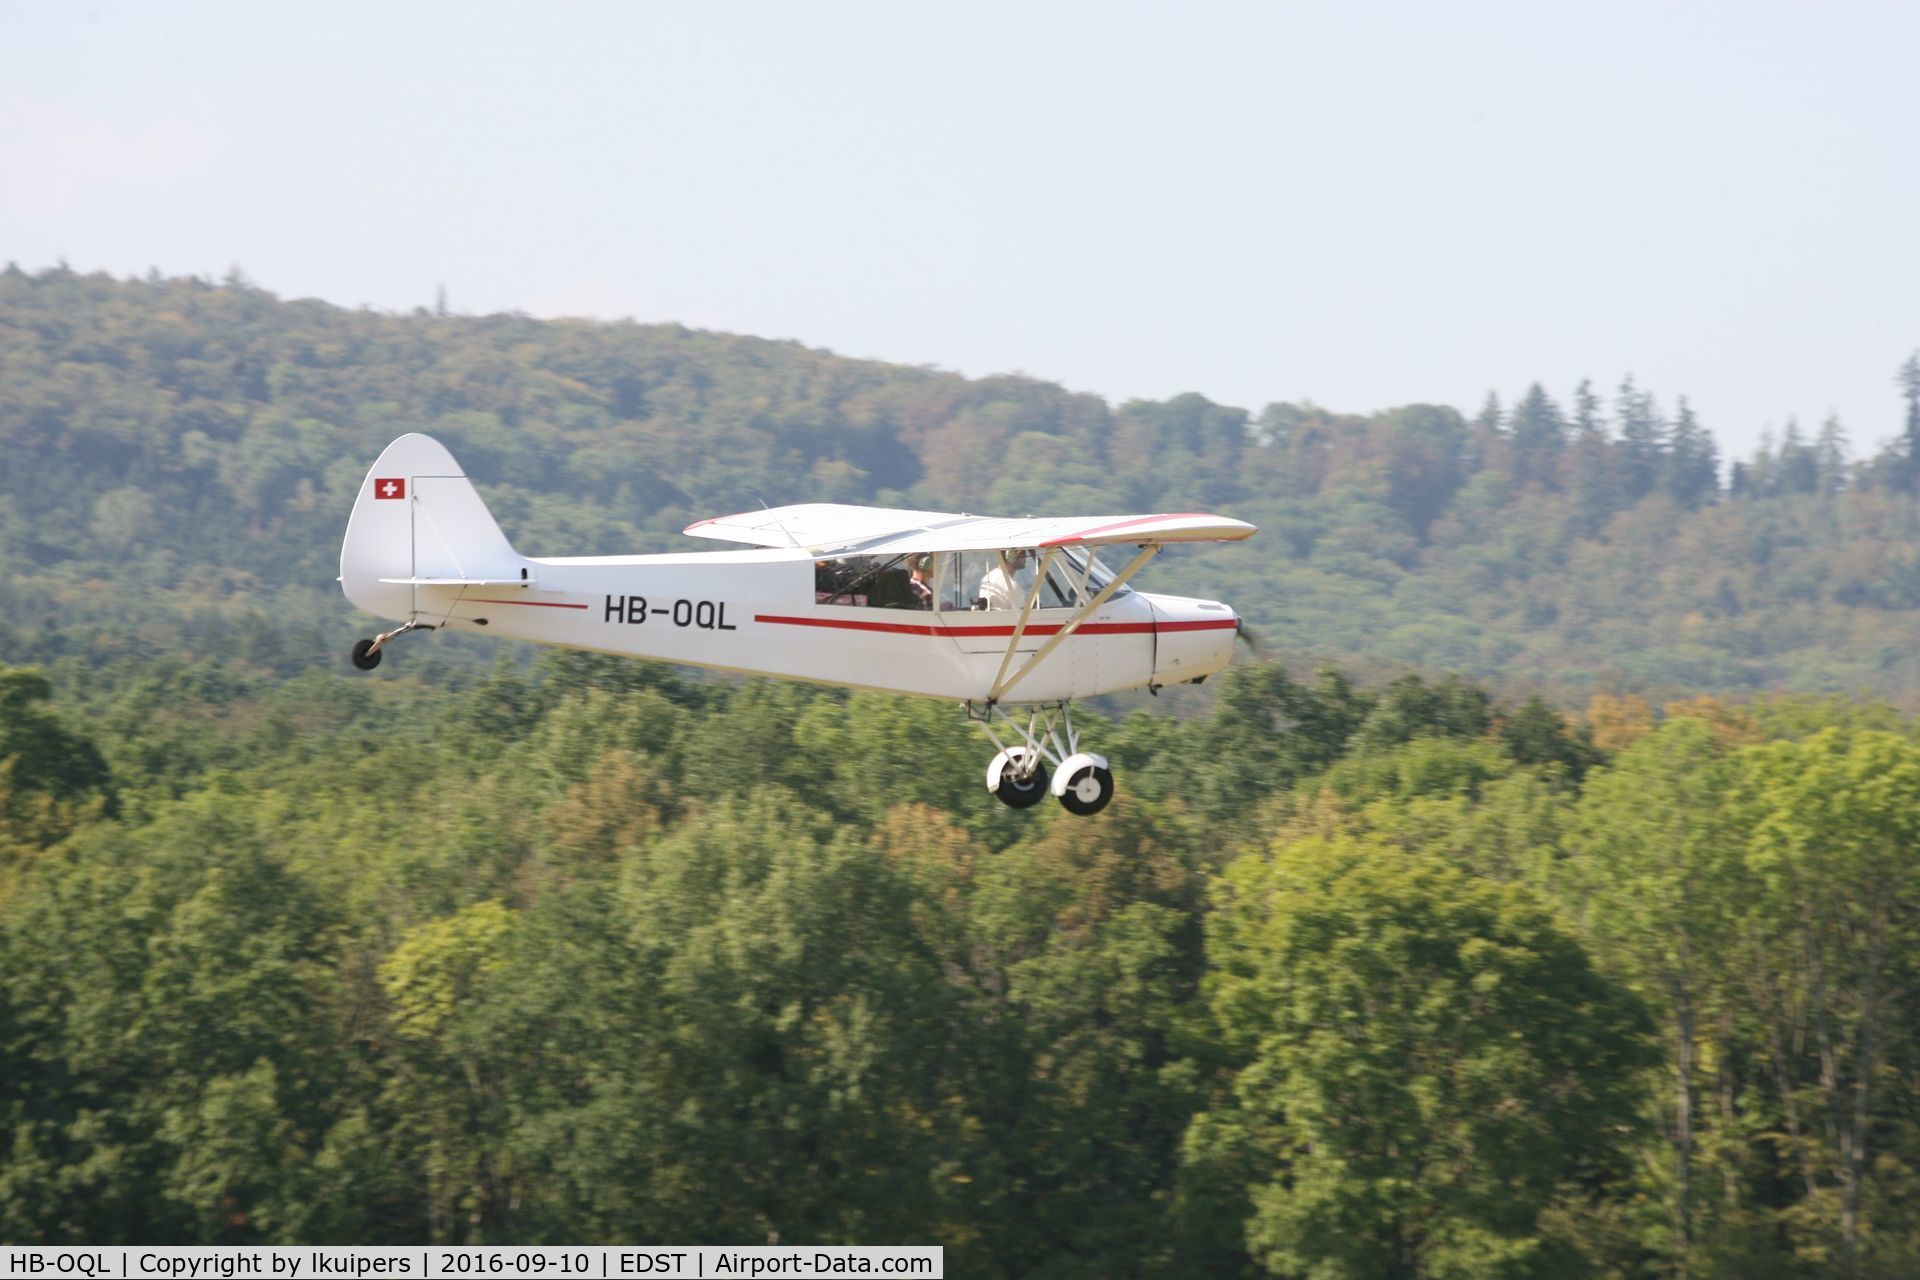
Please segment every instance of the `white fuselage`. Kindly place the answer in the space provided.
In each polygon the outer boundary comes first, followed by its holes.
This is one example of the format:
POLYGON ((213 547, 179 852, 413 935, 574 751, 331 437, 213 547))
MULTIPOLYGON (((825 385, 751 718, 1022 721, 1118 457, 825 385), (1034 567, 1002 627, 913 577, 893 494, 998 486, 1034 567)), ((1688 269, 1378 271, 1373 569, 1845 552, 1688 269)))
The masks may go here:
MULTIPOLYGON (((1032 610, 1010 661, 1007 652, 1021 615, 1016 611, 922 610, 819 603, 813 556, 795 549, 752 550, 597 558, 525 559, 530 585, 416 585, 342 575, 351 602, 378 617, 701 667, 965 701, 981 701, 1078 614, 1070 608, 1032 610)), ((1124 591, 1109 598, 1003 695, 1005 703, 1053 702, 1157 684, 1201 679, 1228 665, 1237 625, 1233 612, 1216 602, 1124 591)))

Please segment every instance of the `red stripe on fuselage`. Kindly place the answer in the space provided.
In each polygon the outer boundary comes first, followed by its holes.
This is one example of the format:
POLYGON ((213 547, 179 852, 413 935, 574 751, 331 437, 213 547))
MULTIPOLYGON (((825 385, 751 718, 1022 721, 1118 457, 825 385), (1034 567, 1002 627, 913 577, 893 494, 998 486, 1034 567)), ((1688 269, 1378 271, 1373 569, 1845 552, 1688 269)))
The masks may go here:
POLYGON ((1234 618, 1214 620, 1191 620, 1158 622, 1154 624, 1154 629, 1159 632, 1178 632, 1235 629, 1239 622, 1234 618))
MULTIPOLYGON (((807 626, 921 636, 980 637, 1011 637, 1016 629, 1012 625, 975 626, 929 625, 846 619, 809 618, 774 615, 755 615, 756 622, 773 624, 807 626)), ((1075 630, 1076 635, 1151 634, 1158 632, 1234 629, 1237 620, 1229 619, 1196 621, 1084 623, 1075 630)), ((1048 636, 1058 633, 1065 624, 1036 624, 1026 627, 1025 636, 1048 636)))
POLYGON ((518 606, 556 608, 586 610, 591 607, 586 604, 478 598, 469 598, 462 603, 483 603, 518 606))

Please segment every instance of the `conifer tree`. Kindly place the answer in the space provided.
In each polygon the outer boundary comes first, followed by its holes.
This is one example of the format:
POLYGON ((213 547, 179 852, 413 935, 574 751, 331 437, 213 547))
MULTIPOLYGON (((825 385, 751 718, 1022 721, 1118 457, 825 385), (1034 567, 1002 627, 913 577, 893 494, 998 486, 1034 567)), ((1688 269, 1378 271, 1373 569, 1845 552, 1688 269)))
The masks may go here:
POLYGON ((1846 487, 1848 441, 1840 419, 1837 414, 1830 413, 1824 421, 1814 447, 1820 492, 1827 494, 1837 493, 1846 487))
POLYGON ((1605 424, 1599 412, 1600 400, 1594 392, 1590 379, 1582 379, 1575 392, 1574 399, 1575 416, 1573 425, 1576 432, 1582 438, 1592 436, 1605 438, 1605 424))
POLYGON ((1510 421, 1510 430, 1514 478, 1520 482, 1537 481, 1552 484, 1557 478, 1559 457, 1566 447, 1566 422, 1561 410, 1536 381, 1516 405, 1510 421))
POLYGON ((1772 429, 1764 429, 1759 441, 1745 468, 1745 482, 1748 493, 1755 497, 1768 497, 1779 491, 1778 466, 1772 429))
POLYGON ((1656 487, 1663 462, 1665 427, 1651 393, 1638 390, 1630 373, 1622 382, 1616 400, 1616 418, 1620 427, 1622 473, 1627 497, 1630 502, 1638 501, 1656 487))
POLYGON ((1505 418, 1499 397, 1496 392, 1490 390, 1479 412, 1473 420, 1473 426, 1484 433, 1499 433, 1502 429, 1505 418))
POLYGON ((1575 526, 1582 535, 1593 536, 1621 505, 1619 479, 1614 470, 1611 445, 1600 409, 1600 402, 1589 379, 1582 379, 1574 394, 1574 438, 1565 459, 1566 479, 1563 486, 1572 493, 1575 509, 1575 526))
POLYGON ((1897 486, 1902 492, 1913 493, 1920 487, 1920 350, 1916 350, 1901 366, 1895 378, 1907 403, 1903 436, 1904 453, 1897 471, 1897 486))
POLYGON ((1796 418, 1789 417, 1779 451, 1776 472, 1778 489, 1788 493, 1803 494, 1815 492, 1819 484, 1819 471, 1816 451, 1802 437, 1796 418))
POLYGON ((1688 507, 1696 507, 1718 492, 1718 455, 1714 440, 1700 425, 1685 396, 1679 398, 1677 415, 1669 440, 1669 450, 1666 467, 1667 491, 1675 500, 1688 507))

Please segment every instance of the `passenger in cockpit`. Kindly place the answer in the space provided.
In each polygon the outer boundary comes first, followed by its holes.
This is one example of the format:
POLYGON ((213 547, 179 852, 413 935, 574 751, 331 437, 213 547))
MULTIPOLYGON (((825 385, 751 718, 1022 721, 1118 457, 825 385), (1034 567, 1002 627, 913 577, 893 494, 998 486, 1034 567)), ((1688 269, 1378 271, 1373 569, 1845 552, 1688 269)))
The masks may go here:
POLYGON ((1025 550, 1015 549, 998 553, 997 564, 983 576, 977 594, 986 610, 1011 610, 1019 608, 1024 602, 1024 593, 1015 577, 1027 564, 1028 554, 1025 550))

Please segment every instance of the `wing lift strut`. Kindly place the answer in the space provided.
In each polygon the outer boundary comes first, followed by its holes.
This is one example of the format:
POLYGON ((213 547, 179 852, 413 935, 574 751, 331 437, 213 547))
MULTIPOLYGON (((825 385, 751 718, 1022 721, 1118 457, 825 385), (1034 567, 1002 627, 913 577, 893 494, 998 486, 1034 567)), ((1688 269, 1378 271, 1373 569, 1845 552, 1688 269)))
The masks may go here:
MULTIPOLYGON (((1106 758, 1081 751, 1068 700, 1024 704, 1028 713, 1024 724, 1010 715, 1002 705, 1003 698, 1043 662, 1161 550, 1161 544, 1144 544, 1131 561, 1091 598, 1079 607, 1060 629, 1016 667, 1013 663, 1049 572, 1061 553, 1059 547, 1047 548, 1010 639, 986 700, 965 704, 967 717, 978 722, 998 751, 987 770, 987 788, 1012 807, 1027 807, 1048 791, 1047 765, 1056 772, 1051 789, 1072 812, 1093 813, 1106 806, 1114 790, 1106 758)), ((1083 600, 1094 557, 1090 553, 1079 586, 1083 600)))

